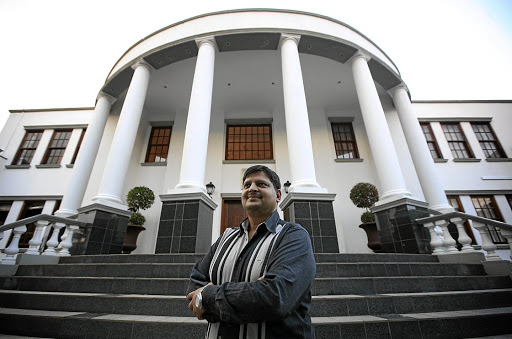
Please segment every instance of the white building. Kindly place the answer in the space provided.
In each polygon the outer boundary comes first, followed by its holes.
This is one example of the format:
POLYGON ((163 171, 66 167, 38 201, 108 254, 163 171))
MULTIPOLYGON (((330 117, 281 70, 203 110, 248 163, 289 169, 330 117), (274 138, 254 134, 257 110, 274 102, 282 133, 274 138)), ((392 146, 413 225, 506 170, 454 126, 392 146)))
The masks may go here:
MULTIPOLYGON (((359 228, 361 211, 349 200, 349 191, 358 181, 376 184, 381 196, 376 209, 384 249, 414 252, 423 251, 420 244, 429 233, 413 223, 416 218, 428 215, 427 209, 448 213, 454 207, 473 215, 480 215, 512 223, 512 139, 512 101, 435 101, 410 103, 409 89, 401 79, 398 68, 379 47, 357 30, 333 19, 309 13, 277 10, 236 10, 203 15, 165 27, 133 45, 113 67, 98 95, 95 107, 81 108, 13 110, 0 136, 0 221, 6 224, 40 212, 65 216, 80 214, 79 218, 95 225, 83 235, 81 253, 119 253, 127 222, 126 193, 134 186, 148 186, 158 196, 154 205, 143 213, 147 219, 135 253, 203 252, 225 227, 239 223, 242 170, 254 164, 266 164, 292 185, 280 206, 284 217, 302 223, 310 232, 316 252, 369 253, 366 234, 359 228), (205 184, 212 182, 216 187, 211 199, 206 193, 205 184), (404 230, 400 239, 388 238, 398 230, 404 230)), ((499 232, 490 232, 496 244, 506 242, 499 232)), ((10 235, 6 233, 0 248, 5 248, 10 235)), ((474 231, 475 243, 482 241, 474 231)))

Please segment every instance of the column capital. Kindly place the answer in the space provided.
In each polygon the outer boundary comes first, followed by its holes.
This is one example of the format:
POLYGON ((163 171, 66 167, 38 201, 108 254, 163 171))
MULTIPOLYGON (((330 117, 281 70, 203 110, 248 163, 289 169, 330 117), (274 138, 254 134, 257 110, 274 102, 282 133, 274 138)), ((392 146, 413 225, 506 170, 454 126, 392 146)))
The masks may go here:
POLYGON ((195 41, 198 47, 201 47, 202 44, 208 43, 214 46, 215 47, 217 47, 216 40, 215 42, 215 38, 212 34, 212 36, 207 36, 195 39, 195 41))
POLYGON ((408 89, 406 85, 402 83, 388 90, 388 92, 394 99, 395 94, 400 90, 404 90, 407 94, 408 93, 408 89))
POLYGON ((281 35, 279 44, 281 45, 287 40, 291 40, 293 41, 298 45, 301 38, 301 35, 292 34, 286 33, 282 33, 281 35))
POLYGON ((110 95, 102 91, 98 94, 97 99, 97 101, 101 98, 103 97, 104 98, 112 105, 117 99, 117 98, 110 95))
POLYGON ((142 58, 134 63, 131 67, 135 70, 140 66, 144 66, 151 72, 155 70, 153 67, 142 58))
POLYGON ((352 62, 359 58, 363 58, 367 63, 371 58, 371 56, 370 55, 366 53, 361 51, 362 50, 358 50, 350 59, 350 62, 352 62))

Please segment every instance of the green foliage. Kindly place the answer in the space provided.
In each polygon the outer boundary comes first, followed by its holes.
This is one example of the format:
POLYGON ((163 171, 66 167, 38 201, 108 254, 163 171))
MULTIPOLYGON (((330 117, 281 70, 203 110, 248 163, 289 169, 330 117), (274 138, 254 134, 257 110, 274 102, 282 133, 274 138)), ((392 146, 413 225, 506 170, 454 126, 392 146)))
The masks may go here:
POLYGON ((375 222, 375 217, 372 212, 368 209, 375 204, 379 199, 378 191, 376 187, 369 183, 364 183, 362 182, 357 184, 351 189, 350 194, 350 199, 357 207, 367 209, 362 215, 360 220, 364 223, 371 222, 375 222))
POLYGON ((147 187, 143 186, 138 186, 131 189, 128 193, 126 199, 129 209, 137 213, 140 209, 145 210, 151 207, 154 202, 155 198, 153 191, 147 187))
POLYGON ((141 226, 145 223, 146 219, 138 210, 145 210, 151 207, 155 200, 155 196, 152 190, 147 187, 143 186, 138 186, 131 189, 126 196, 126 200, 130 211, 134 212, 129 219, 128 222, 132 224, 141 226))
POLYGON ((145 223, 146 219, 141 213, 137 212, 134 212, 130 217, 128 221, 128 223, 141 226, 145 223))
POLYGON ((361 216, 361 222, 366 223, 375 222, 375 216, 372 212, 366 211, 361 216))

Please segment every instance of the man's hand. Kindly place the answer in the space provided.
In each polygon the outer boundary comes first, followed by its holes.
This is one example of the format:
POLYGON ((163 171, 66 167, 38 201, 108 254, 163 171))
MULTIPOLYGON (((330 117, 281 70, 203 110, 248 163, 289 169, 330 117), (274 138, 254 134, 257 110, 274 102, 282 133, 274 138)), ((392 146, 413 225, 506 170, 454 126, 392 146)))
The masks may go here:
POLYGON ((192 311, 196 317, 200 320, 204 320, 203 315, 205 311, 204 309, 202 310, 197 309, 195 305, 195 301, 197 294, 203 290, 206 286, 212 285, 214 284, 210 282, 205 286, 198 289, 192 292, 191 292, 187 295, 187 299, 190 301, 188 307, 188 309, 192 311))

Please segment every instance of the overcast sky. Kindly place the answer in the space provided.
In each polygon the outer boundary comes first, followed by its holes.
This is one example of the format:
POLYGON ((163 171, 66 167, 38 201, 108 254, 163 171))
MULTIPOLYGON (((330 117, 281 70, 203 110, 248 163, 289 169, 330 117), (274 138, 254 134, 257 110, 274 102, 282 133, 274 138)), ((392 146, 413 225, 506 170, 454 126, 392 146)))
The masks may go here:
POLYGON ((355 0, 351 1, 333 0, 238 1, 224 0, 211 1, 115 0, 92 0, 82 1, 60 0, 0 0, 0 63, 2 67, 0 79, 0 129, 4 124, 10 109, 24 109, 70 107, 92 107, 109 71, 125 51, 142 38, 167 25, 204 13, 241 8, 280 8, 312 12, 328 16, 350 25, 368 37, 384 50, 399 68, 403 79, 410 89, 413 100, 486 99, 512 99, 512 0, 355 0))

